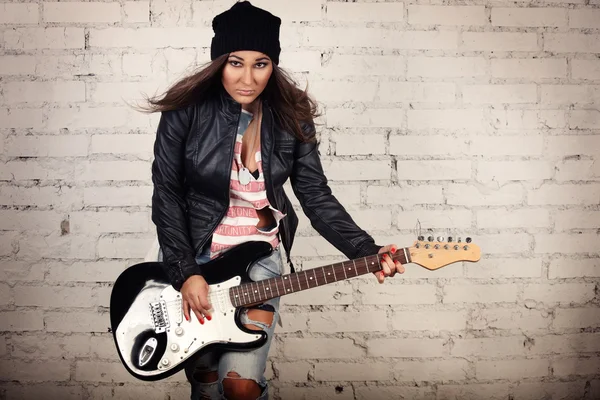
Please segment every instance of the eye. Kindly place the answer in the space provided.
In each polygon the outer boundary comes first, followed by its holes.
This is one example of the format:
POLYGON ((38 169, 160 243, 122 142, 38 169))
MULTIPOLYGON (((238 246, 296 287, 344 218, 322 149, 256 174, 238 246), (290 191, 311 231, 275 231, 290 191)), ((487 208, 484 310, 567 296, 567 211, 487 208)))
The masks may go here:
POLYGON ((230 63, 229 64, 235 67, 236 67, 238 66, 233 64, 240 64, 238 61, 232 60, 228 62, 230 63))
POLYGON ((264 68, 269 64, 262 62, 260 62, 255 65, 259 68, 263 68, 264 68), (260 67, 259 66, 260 64, 260 67))

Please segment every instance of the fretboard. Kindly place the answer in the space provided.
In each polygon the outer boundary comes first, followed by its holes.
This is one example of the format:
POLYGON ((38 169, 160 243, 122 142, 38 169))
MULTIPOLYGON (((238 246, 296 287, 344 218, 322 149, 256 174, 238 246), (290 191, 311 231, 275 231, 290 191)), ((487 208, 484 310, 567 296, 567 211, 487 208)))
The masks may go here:
MULTIPOLYGON (((238 307, 263 302, 269 299, 351 278, 361 275, 382 270, 381 262, 384 254, 379 254, 337 263, 265 280, 243 284, 229 289, 229 293, 233 306, 238 307)), ((404 264, 409 263, 408 248, 399 249, 392 257, 404 264)))

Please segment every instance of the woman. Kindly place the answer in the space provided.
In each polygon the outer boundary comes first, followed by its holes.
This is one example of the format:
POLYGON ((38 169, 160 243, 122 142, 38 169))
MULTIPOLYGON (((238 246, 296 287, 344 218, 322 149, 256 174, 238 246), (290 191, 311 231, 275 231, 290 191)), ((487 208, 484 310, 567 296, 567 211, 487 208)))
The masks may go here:
MULTIPOLYGON (((350 259, 380 253, 395 252, 396 245, 378 246, 368 234, 359 228, 331 193, 320 163, 313 121, 316 116, 316 104, 278 67, 280 50, 279 39, 280 18, 247 2, 239 2, 213 20, 214 37, 211 46, 211 63, 200 71, 178 82, 159 100, 150 100, 152 111, 162 111, 154 147, 152 212, 161 250, 160 259, 175 289, 180 291, 184 300, 184 316, 190 320, 190 309, 201 324, 210 323, 211 313, 207 296, 208 286, 202 275, 202 265, 235 245, 251 240, 263 240, 272 244, 275 250, 271 256, 258 262, 250 273, 251 279, 260 280, 282 275, 282 258, 279 251, 280 239, 289 257, 298 219, 281 185, 289 178, 304 211, 317 231, 350 259)), ((208 353, 186 369, 186 375, 192 386, 192 398, 267 399, 268 393, 264 372, 268 353, 278 315, 279 297, 247 310, 242 316, 242 323, 250 329, 263 329, 269 334, 267 343, 255 351, 208 353)), ((404 272, 403 266, 386 255, 378 279, 404 272)))

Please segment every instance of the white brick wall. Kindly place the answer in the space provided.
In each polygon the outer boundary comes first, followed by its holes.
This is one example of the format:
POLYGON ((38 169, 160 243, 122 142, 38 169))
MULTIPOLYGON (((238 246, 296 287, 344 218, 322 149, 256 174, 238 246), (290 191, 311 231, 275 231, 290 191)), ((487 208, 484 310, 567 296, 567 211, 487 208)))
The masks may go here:
MULTIPOLYGON (((471 237, 483 249, 480 263, 458 263, 432 272, 410 263, 405 274, 378 285, 370 275, 282 298, 283 327, 278 327, 267 368, 274 399, 533 399, 600 398, 600 311, 598 293, 600 278, 600 2, 596 0, 541 0, 534 3, 459 1, 435 2, 302 0, 254 0, 283 19, 281 65, 308 85, 323 110, 321 158, 333 191, 361 227, 382 243, 411 246, 417 234, 471 237)), ((233 5, 233 0, 59 1, 0 2, 0 399, 181 399, 190 395, 183 373, 158 383, 143 383, 130 377, 117 359, 108 329, 111 284, 123 269, 142 260, 156 229, 150 221, 152 148, 159 115, 139 114, 124 104, 165 89, 197 62, 209 61, 212 17, 233 5)), ((307 269, 343 260, 342 254, 318 235, 303 215, 292 255, 298 267, 307 269)))

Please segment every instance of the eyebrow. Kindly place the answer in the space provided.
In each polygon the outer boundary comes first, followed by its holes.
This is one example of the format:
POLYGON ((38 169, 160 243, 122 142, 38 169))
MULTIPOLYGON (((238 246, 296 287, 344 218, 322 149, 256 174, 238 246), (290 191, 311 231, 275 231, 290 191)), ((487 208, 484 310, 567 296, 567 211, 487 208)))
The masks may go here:
MULTIPOLYGON (((269 58, 267 57, 262 57, 255 60, 256 61, 269 61, 269 58)), ((234 57, 239 59, 240 60, 244 61, 244 59, 243 58, 236 55, 230 55, 230 57, 234 57)))

